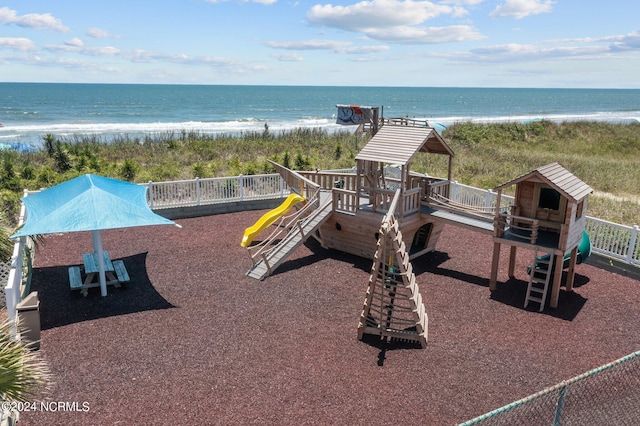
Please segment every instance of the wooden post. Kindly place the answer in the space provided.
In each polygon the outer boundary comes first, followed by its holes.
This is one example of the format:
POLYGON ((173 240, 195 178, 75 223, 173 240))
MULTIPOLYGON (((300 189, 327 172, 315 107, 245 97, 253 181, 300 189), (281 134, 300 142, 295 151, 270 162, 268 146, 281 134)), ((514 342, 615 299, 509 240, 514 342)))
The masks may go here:
POLYGON ((377 107, 373 107, 372 110, 373 111, 372 128, 371 136, 373 137, 378 132, 379 128, 379 118, 380 120, 379 113, 379 108, 377 107))
POLYGON ((492 261, 492 265, 490 281, 490 291, 496 291, 496 284, 498 271, 500 252, 501 245, 499 242, 495 242, 494 245, 492 261))
POLYGON ((553 283, 550 304, 548 305, 552 308, 557 308, 562 274, 562 270, 564 257, 563 253, 562 253, 555 256, 555 267, 553 279, 553 283))
POLYGON ((572 291, 574 280, 576 260, 577 260, 577 254, 578 248, 577 246, 572 249, 571 254, 570 261, 567 278, 566 286, 566 290, 568 291, 572 291))
POLYGON ((362 186, 364 178, 362 172, 364 167, 364 163, 359 159, 356 163, 356 176, 355 187, 356 195, 355 193, 356 203, 356 211, 360 208, 359 204, 361 203, 359 201, 361 196, 362 190, 362 186))
POLYGON ((515 246, 511 246, 510 248, 509 269, 508 274, 510 278, 512 278, 516 275, 514 275, 516 259, 516 253, 517 247, 515 246))

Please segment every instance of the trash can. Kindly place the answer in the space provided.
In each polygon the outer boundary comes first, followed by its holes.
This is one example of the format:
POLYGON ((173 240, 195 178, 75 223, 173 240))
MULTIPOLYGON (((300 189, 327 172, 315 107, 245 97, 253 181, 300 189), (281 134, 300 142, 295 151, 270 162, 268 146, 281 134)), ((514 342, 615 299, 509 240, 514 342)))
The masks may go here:
POLYGON ((39 307, 38 291, 32 292, 20 302, 16 305, 17 319, 17 329, 21 337, 21 341, 27 345, 31 350, 38 350, 40 347, 40 337, 41 333, 39 307))

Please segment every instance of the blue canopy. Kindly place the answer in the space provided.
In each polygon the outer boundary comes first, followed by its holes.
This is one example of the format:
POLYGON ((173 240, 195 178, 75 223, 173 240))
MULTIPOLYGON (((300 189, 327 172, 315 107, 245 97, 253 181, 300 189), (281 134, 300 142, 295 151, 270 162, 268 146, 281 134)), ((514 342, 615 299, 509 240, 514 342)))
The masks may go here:
POLYGON ((27 211, 26 224, 9 238, 32 235, 110 229, 152 225, 175 224, 174 222, 156 214, 148 207, 145 186, 90 174, 86 174, 29 196, 22 199, 27 211))
POLYGON ((147 188, 140 185, 90 174, 86 174, 29 196, 22 198, 27 213, 26 222, 11 238, 33 235, 86 231, 92 231, 94 251, 98 256, 99 278, 102 297, 107 295, 102 243, 100 230, 143 226, 172 224, 178 226, 174 222, 156 214, 148 206, 146 196, 147 188))

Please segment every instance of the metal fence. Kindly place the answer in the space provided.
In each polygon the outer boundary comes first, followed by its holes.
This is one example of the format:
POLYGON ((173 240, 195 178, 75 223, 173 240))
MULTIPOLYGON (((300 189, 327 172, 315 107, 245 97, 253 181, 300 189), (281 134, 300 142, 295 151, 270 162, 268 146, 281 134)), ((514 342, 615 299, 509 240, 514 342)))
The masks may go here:
POLYGON ((555 426, 612 425, 640 425, 640 351, 639 351, 561 383, 461 424, 461 426, 490 425, 521 426, 551 425, 555 426))

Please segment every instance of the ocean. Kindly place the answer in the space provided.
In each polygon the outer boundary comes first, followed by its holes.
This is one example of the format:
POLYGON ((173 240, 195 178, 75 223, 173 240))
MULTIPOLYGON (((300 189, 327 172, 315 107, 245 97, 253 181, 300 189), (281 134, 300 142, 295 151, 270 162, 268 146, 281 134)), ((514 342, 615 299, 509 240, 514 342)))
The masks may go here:
POLYGON ((445 126, 458 122, 522 122, 543 119, 559 122, 581 120, 617 123, 640 122, 640 89, 562 89, 365 87, 186 85, 138 85, 39 83, 0 83, 0 148, 26 149, 41 146, 43 136, 50 133, 62 139, 79 135, 94 135, 107 143, 115 136, 161 135, 170 132, 194 131, 206 134, 239 134, 243 132, 262 131, 267 123, 271 131, 282 131, 302 127, 324 128, 330 131, 350 129, 336 124, 337 105, 378 106, 387 118, 407 117, 427 120, 445 126))

